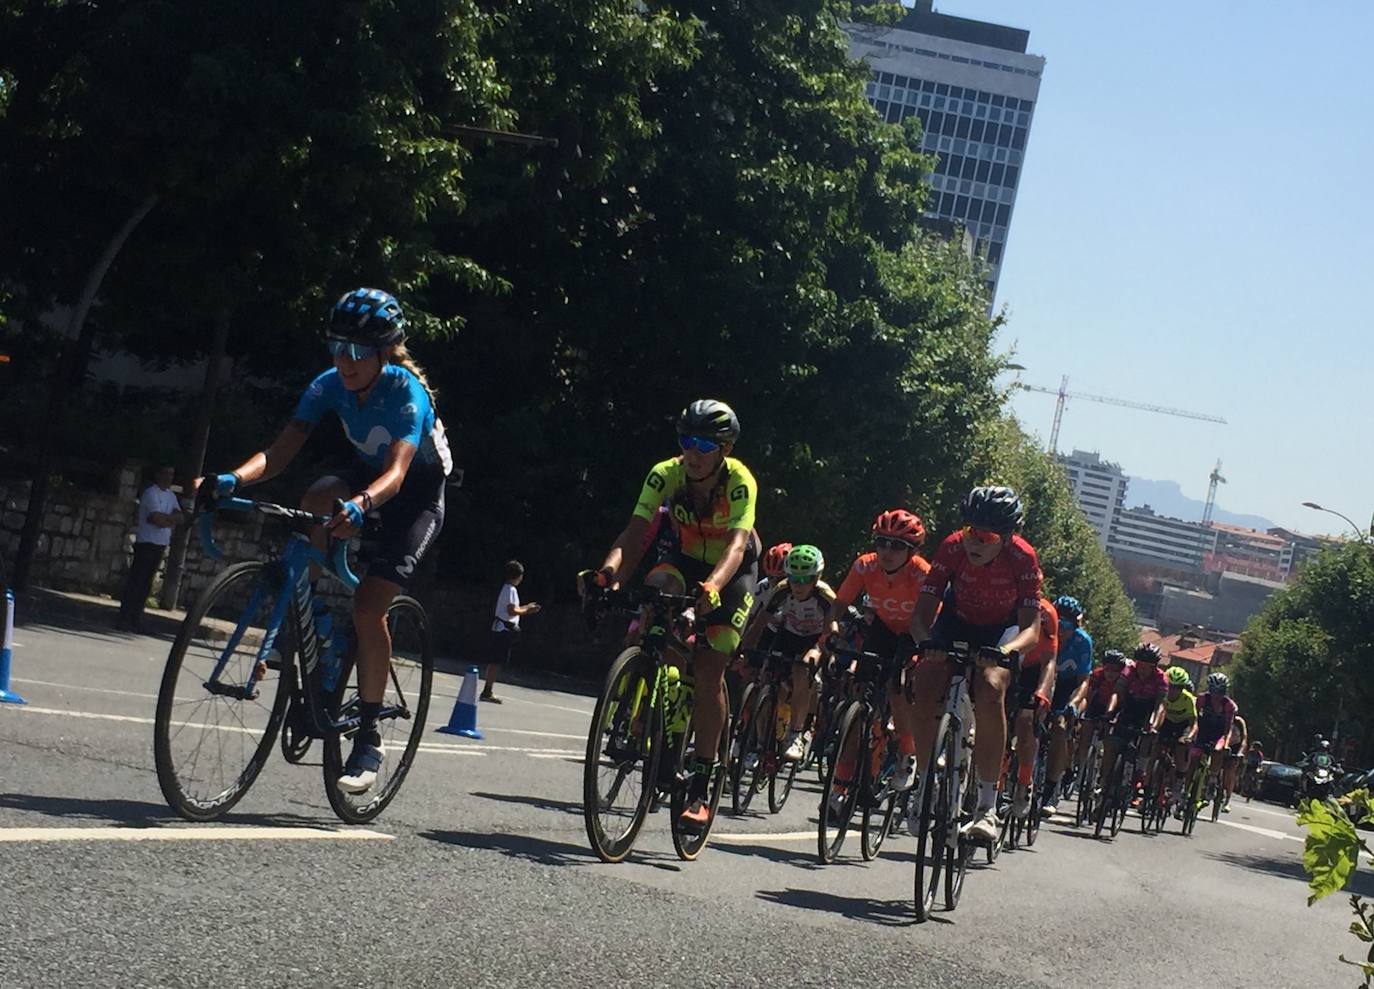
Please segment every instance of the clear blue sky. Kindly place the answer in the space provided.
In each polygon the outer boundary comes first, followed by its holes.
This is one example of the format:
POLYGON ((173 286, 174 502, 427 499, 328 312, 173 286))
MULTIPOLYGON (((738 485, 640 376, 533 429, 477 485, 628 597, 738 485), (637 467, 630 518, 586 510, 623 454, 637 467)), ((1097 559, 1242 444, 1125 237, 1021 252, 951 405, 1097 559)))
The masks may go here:
MULTIPOLYGON (((1060 448, 1097 450, 1133 475, 1178 481, 1186 494, 1203 499, 1210 470, 1219 456, 1229 483, 1220 489, 1219 504, 1310 532, 1341 531, 1341 521, 1299 506, 1316 500, 1366 525, 1374 508, 1374 362, 1369 355, 1369 281, 1374 275, 1374 88, 1369 75, 1374 6, 1369 0, 1325 0, 1321 3, 1156 2, 937 0, 936 10, 1030 29, 1030 51, 1047 58, 997 298, 1010 311, 1003 346, 1015 346, 1025 381, 1055 388, 1066 373, 1073 389, 1225 416, 1226 426, 1070 401, 1061 431, 1060 448)), ((1012 403, 1023 424, 1048 438, 1054 398, 1021 392, 1012 403)))

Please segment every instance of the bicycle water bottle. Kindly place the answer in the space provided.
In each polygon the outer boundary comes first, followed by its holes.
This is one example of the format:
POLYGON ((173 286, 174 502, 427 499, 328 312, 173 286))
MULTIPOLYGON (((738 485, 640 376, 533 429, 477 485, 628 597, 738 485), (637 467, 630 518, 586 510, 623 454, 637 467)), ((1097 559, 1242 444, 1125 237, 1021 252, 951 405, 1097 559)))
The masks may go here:
POLYGON ((316 627, 321 673, 321 683, 326 691, 332 691, 336 685, 340 668, 339 653, 334 640, 333 619, 331 611, 321 599, 315 598, 312 603, 313 619, 316 627))
POLYGON ((665 698, 664 709, 666 713, 666 727, 669 734, 680 734, 686 731, 690 714, 687 698, 688 693, 681 679, 680 671, 675 667, 668 667, 665 671, 665 698))
POLYGON ((784 740, 791 724, 791 709, 789 700, 780 697, 777 704, 776 714, 775 735, 776 740, 780 742, 784 740))

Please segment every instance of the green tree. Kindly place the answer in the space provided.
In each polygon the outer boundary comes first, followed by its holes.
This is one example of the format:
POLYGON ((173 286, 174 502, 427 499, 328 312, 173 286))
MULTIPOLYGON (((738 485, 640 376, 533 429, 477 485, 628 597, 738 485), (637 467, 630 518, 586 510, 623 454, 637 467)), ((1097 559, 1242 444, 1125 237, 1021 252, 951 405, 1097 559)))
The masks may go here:
POLYGON ((1374 670, 1374 553, 1368 541, 1358 541, 1324 551, 1305 565, 1297 579, 1271 597, 1262 612, 1252 618, 1244 633, 1233 677, 1253 736, 1271 741, 1270 752, 1282 745, 1295 758, 1315 732, 1329 733, 1334 723, 1343 722, 1342 735, 1357 721, 1364 732, 1358 750, 1362 761, 1374 750, 1369 743, 1369 716, 1374 690, 1370 685, 1374 670))

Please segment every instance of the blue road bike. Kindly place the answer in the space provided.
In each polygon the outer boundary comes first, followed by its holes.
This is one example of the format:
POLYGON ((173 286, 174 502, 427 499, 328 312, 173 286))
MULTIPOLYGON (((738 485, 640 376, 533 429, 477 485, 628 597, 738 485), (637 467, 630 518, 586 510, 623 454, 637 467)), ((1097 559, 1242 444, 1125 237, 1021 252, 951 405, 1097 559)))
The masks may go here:
MULTIPOLYGON (((336 785, 343 768, 343 747, 360 726, 359 703, 351 632, 311 588, 310 567, 321 566, 351 590, 359 584, 347 561, 347 541, 335 541, 328 559, 312 546, 306 535, 293 531, 278 559, 237 563, 227 568, 203 590, 185 619, 169 654, 158 697, 154 735, 155 762, 160 786, 169 806, 186 820, 207 821, 223 816, 245 795, 262 770, 279 736, 286 761, 300 764, 316 738, 322 741, 324 786, 333 811, 346 823, 363 823, 374 819, 396 796, 414 760, 428 713, 434 666, 428 621, 422 606, 410 596, 396 596, 386 614, 393 652, 379 725, 387 755, 373 788, 362 794, 344 794, 336 785)), ((308 526, 323 525, 329 517, 265 502, 225 497, 199 516, 201 542, 209 558, 224 558, 212 538, 215 512, 254 513, 308 526)))

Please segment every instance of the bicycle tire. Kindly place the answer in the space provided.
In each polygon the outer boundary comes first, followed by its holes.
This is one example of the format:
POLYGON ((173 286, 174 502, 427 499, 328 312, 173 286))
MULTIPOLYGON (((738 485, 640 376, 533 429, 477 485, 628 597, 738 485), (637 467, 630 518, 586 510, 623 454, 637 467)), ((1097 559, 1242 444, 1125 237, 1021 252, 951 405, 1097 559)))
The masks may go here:
POLYGON ((639 646, 625 649, 612 664, 598 698, 588 732, 583 775, 583 819, 590 846, 601 862, 619 863, 629 855, 656 794, 664 743, 663 720, 663 698, 656 695, 657 665, 639 646), (622 823, 609 829, 601 818, 613 808, 623 785, 636 776, 641 787, 620 816, 622 823), (606 766, 602 761, 607 742, 618 731, 638 748, 630 759, 609 756, 606 766), (609 796, 601 794, 600 773, 605 767, 613 770, 609 796), (627 709, 623 703, 625 697, 635 698, 627 709))
POLYGON ((966 819, 971 819, 976 810, 976 788, 970 785, 969 774, 966 770, 962 777, 956 772, 956 781, 951 790, 952 800, 962 793, 962 808, 959 819, 952 828, 947 846, 945 870, 945 903, 947 911, 953 911, 959 903, 966 880, 968 867, 977 848, 963 831, 962 826, 966 819))
MULTIPOLYGON (((708 792, 709 817, 705 827, 688 826, 682 822, 681 815, 686 805, 686 788, 680 785, 674 788, 670 804, 671 816, 670 825, 674 849, 679 858, 684 861, 694 861, 705 848, 717 817, 718 808, 728 775, 728 759, 720 758, 725 742, 731 735, 731 717, 727 694, 725 718, 717 745, 717 761, 708 792)), ((691 720, 678 741, 676 765, 679 769, 685 769, 688 753, 694 741, 695 729, 691 720)))
POLYGON ((850 702, 841 719, 837 745, 822 793, 818 822, 818 859, 824 865, 834 861, 843 845, 859 792, 859 763, 866 749, 859 734, 866 720, 863 716, 865 705, 858 700, 850 702), (849 748, 851 735, 853 740, 852 780, 840 779, 839 786, 844 788, 841 810, 832 823, 830 810, 832 793, 836 792, 836 784, 844 752, 849 748))
MULTIPOLYGON (((373 787, 361 794, 345 794, 336 784, 344 769, 343 733, 331 730, 323 742, 323 779, 329 803, 340 820, 350 824, 363 824, 372 821, 395 799, 411 769, 426 729, 434 671, 432 639, 427 615, 418 601, 407 595, 396 596, 385 613, 391 647, 387 684, 382 703, 387 708, 399 708, 407 713, 382 719, 377 725, 386 751, 394 752, 399 743, 400 758, 389 755, 373 787)), ((357 700, 355 656, 348 656, 342 663, 330 710, 342 717, 357 700)))
POLYGON ((1118 786, 1120 778, 1123 773, 1123 753, 1118 753, 1113 771, 1113 779, 1106 784, 1100 787, 1100 793, 1097 803, 1094 827, 1094 838, 1101 838, 1104 827, 1109 829, 1108 811, 1111 810, 1113 815, 1118 786))
POLYGON ((870 769, 864 786, 868 791, 869 800, 865 801, 861 822, 861 855, 864 861, 872 861, 877 858, 890 830, 898 795, 892 786, 891 776, 883 778, 890 740, 886 730, 874 738, 872 731, 873 717, 886 717, 880 713, 870 717, 865 729, 865 735, 870 741, 864 764, 870 769), (876 777, 871 771, 876 757, 879 767, 876 777), (872 743, 876 740, 880 749, 875 752, 872 743))
POLYGON ((274 677, 271 663, 259 665, 255 654, 241 656, 237 648, 224 669, 235 671, 225 683, 245 683, 251 678, 256 685, 256 697, 233 698, 204 690, 223 648, 211 644, 218 635, 229 641, 228 628, 247 630, 260 615, 266 622, 285 577, 279 565, 247 560, 227 568, 201 592, 182 624, 169 653, 160 684, 154 719, 154 750, 157 781, 169 807, 183 819, 200 822, 216 820, 229 811, 247 793, 265 765, 281 725, 291 693, 281 682, 281 671, 290 668, 294 651, 294 605, 290 606, 275 639, 278 676, 274 677), (216 740, 215 751, 224 756, 224 734, 239 741, 239 755, 231 761, 242 768, 224 769, 201 788, 195 786, 202 748, 212 729, 216 740), (205 719, 189 765, 180 768, 176 756, 177 742, 198 716, 205 719), (187 690, 196 697, 177 700, 177 686, 184 670, 188 673, 187 690), (205 668, 203 674, 193 674, 188 668, 188 656, 195 666, 205 668), (235 700, 242 701, 242 712, 232 707, 235 700), (256 734, 258 740, 250 746, 245 743, 256 734), (195 705, 187 712, 180 707, 187 703, 195 705), (184 715, 173 730, 173 717, 180 718, 184 715), (270 703, 258 703, 270 694, 270 703))
MULTIPOLYGON (((775 771, 769 775, 768 788, 768 800, 770 812, 776 815, 782 811, 792 791, 801 763, 800 761, 788 761, 783 759, 780 753, 775 753, 776 767, 775 771)), ((779 748, 775 739, 774 748, 779 748)))
POLYGON ((953 735, 950 730, 951 717, 946 713, 937 727, 936 742, 925 774, 917 835, 914 894, 916 921, 921 924, 930 918, 946 855, 950 820, 948 781, 948 758, 944 770, 940 769, 941 759, 949 753, 953 735))
POLYGON ((1018 847, 1023 833, 1023 822, 1017 819, 1013 811, 1019 773, 1019 760, 1014 750, 1006 762, 1004 775, 997 805, 1002 816, 1000 834, 1003 847, 1014 850, 1018 847))
POLYGON ((1096 809, 1093 792, 1097 784, 1097 777, 1100 766, 1100 752, 1094 744, 1089 750, 1078 781, 1078 796, 1074 826, 1081 827, 1094 821, 1096 809))
POLYGON ((1026 825, 1025 844, 1027 848, 1033 847, 1038 836, 1042 819, 1041 810, 1044 792, 1044 782, 1047 770, 1046 742, 1042 741, 1037 757, 1032 780, 1030 799, 1030 813, 1026 825))
POLYGON ((296 689, 294 681, 291 685, 292 699, 289 703, 279 730, 280 745, 283 756, 288 763, 297 765, 302 762, 312 746, 314 738, 296 711, 296 704, 305 702, 296 700, 296 689))
POLYGON ((731 771, 732 791, 732 812, 737 815, 746 813, 755 796, 762 791, 766 774, 765 758, 767 754, 765 746, 758 738, 760 719, 768 717, 772 706, 773 687, 765 685, 753 691, 748 710, 748 724, 740 729, 740 756, 731 771), (755 765, 752 771, 747 771, 743 768, 751 756, 755 756, 755 765))
POLYGON ((737 815, 742 812, 737 791, 740 781, 744 759, 744 736, 753 722, 750 708, 753 704, 758 684, 752 680, 746 683, 742 691, 738 714, 733 721, 730 754, 730 767, 728 777, 728 784, 731 794, 731 813, 737 815))
POLYGON ((1225 791, 1220 780, 1214 787, 1214 793, 1212 802, 1211 819, 1211 823, 1217 823, 1219 819, 1225 791))

